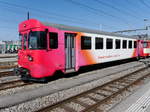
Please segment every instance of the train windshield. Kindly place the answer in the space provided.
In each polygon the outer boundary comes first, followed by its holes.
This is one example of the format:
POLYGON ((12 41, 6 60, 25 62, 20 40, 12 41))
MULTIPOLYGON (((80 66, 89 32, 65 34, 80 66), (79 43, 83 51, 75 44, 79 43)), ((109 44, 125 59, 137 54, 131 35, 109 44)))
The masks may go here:
POLYGON ((30 31, 28 42, 28 48, 31 49, 46 49, 47 47, 47 37, 46 32, 42 31, 32 31, 31 33, 30 31))

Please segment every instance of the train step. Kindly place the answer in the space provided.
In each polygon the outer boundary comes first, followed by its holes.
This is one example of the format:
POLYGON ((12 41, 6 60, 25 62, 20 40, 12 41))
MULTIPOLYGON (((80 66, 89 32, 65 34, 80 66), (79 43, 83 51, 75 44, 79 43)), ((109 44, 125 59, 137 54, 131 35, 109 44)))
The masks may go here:
POLYGON ((73 69, 66 69, 65 73, 67 74, 68 73, 76 72, 75 71, 74 67, 73 69))

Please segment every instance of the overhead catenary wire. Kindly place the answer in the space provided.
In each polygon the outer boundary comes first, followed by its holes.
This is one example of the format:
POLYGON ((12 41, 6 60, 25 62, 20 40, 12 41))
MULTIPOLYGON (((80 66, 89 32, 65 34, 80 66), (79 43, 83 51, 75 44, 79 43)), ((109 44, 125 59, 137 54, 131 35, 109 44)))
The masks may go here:
POLYGON ((150 4, 149 6, 144 0, 139 0, 145 7, 150 8, 150 4))
POLYGON ((103 1, 97 0, 93 0, 100 4, 113 9, 114 10, 115 10, 121 13, 122 14, 127 15, 125 16, 129 16, 135 18, 136 18, 136 20, 140 17, 135 14, 131 14, 131 13, 124 10, 121 10, 121 9, 107 3, 103 1))
MULTIPOLYGON (((138 8, 140 7, 136 5, 138 4, 135 4, 133 0, 125 0, 126 2, 127 3, 132 6, 130 9, 127 9, 138 15, 139 17, 144 17, 146 15, 143 15, 143 13, 142 8, 138 8)), ((138 2, 136 1, 135 1, 136 3, 138 2)), ((143 19, 144 18, 142 18, 142 19, 143 19)))
MULTIPOLYGON (((75 23, 86 25, 90 25, 98 27, 100 27, 100 25, 101 25, 110 29, 117 29, 115 28, 119 27, 114 24, 115 25, 108 25, 101 23, 97 23, 93 21, 87 21, 89 20, 74 17, 70 17, 65 15, 55 13, 43 10, 37 8, 33 8, 18 4, 12 3, 5 1, 0 0, 0 4, 1 4, 13 7, 20 9, 15 11, 14 12, 10 10, 12 12, 18 14, 17 12, 20 11, 19 13, 21 13, 20 8, 21 9, 26 10, 27 13, 28 9, 31 13, 32 14, 37 17, 44 18, 51 18, 64 21, 65 22, 73 24, 75 23)), ((121 17, 116 16, 118 15, 111 14, 107 12, 100 9, 98 9, 94 7, 94 8, 81 2, 76 1, 72 0, 64 0, 68 2, 73 2, 71 1, 78 3, 76 2, 80 3, 79 7, 80 5, 83 9, 83 6, 85 6, 84 9, 86 9, 87 11, 87 9, 92 11, 96 13, 93 14, 96 14, 100 16, 103 15, 110 17, 116 20, 116 22, 119 21, 123 24, 127 26, 127 24, 130 28, 132 25, 131 25, 132 23, 121 17)), ((110 7, 110 4, 106 3, 105 5, 107 4, 109 8, 114 8, 114 6, 112 7, 110 7)), ((101 1, 99 0, 94 0, 97 1, 101 1)), ((118 8, 113 9, 115 10, 115 9, 117 10, 118 8)), ((128 13, 127 11, 126 15, 128 13)), ((134 15, 131 16, 134 17, 134 15)))
POLYGON ((85 9, 86 7, 86 10, 89 9, 97 14, 101 16, 104 15, 112 18, 116 20, 117 22, 118 20, 123 24, 125 24, 131 27, 133 25, 129 24, 129 22, 127 20, 121 17, 119 17, 115 15, 113 15, 100 9, 94 8, 88 5, 81 3, 77 1, 71 0, 63 0, 69 2, 78 6, 80 6, 84 8, 85 9))
MULTIPOLYGON (((70 19, 58 17, 56 17, 52 15, 48 15, 44 13, 32 12, 30 12, 33 17, 34 14, 34 18, 35 17, 39 18, 38 17, 46 19, 46 18, 49 19, 49 18, 57 20, 62 20, 69 23, 71 22, 74 23, 79 23, 85 25, 90 25, 94 26, 99 27, 99 23, 91 22, 82 21, 78 21, 70 19)), ((13 13, 19 15, 17 14, 21 14, 23 15, 25 14, 21 12, 23 11, 17 10, 15 10, 15 11, 10 8, 7 9, 7 10, 12 12, 13 13)), ((115 28, 113 26, 107 25, 102 25, 108 28, 115 28)), ((5 19, 4 17, 3 19, 5 19)))
POLYGON ((12 6, 23 9, 35 11, 39 13, 41 13, 50 14, 54 16, 63 17, 69 19, 76 19, 82 21, 84 20, 82 19, 77 18, 66 16, 61 14, 57 14, 52 12, 48 12, 40 9, 27 7, 25 6, 16 4, 3 1, 0 1, 0 3, 5 4, 11 6, 12 6))
MULTIPOLYGON (((44 15, 44 13, 47 17, 51 17, 56 18, 60 20, 62 20, 67 22, 71 21, 69 22, 74 22, 82 24, 86 25, 84 24, 87 24, 97 26, 99 26, 100 23, 96 23, 92 21, 88 21, 84 19, 76 18, 63 15, 58 14, 51 12, 49 12, 39 9, 32 8, 21 5, 16 4, 3 1, 0 1, 1 4, 3 4, 19 8, 27 10, 32 10, 34 12, 38 12, 38 14, 36 13, 37 14, 33 13, 36 15, 44 15)), ((113 26, 102 24, 103 26, 111 28, 113 27, 115 26, 113 26)), ((18 11, 17 9, 16 11, 18 11)))

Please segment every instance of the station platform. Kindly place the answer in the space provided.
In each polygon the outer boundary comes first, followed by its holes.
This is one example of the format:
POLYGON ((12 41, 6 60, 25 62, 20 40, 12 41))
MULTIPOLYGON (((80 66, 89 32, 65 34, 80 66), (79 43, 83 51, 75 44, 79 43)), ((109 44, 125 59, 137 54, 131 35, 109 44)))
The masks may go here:
POLYGON ((150 82, 147 83, 139 88, 138 90, 129 96, 120 103, 114 107, 114 108, 109 111, 110 112, 150 112, 150 82))

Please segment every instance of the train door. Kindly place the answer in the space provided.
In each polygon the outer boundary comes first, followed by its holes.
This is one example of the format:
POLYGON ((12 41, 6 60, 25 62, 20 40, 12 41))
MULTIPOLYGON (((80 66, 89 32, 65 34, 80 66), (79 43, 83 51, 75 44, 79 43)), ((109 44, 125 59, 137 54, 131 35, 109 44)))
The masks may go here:
POLYGON ((140 49, 141 43, 141 42, 142 41, 138 40, 137 44, 136 48, 137 46, 137 57, 139 58, 141 56, 140 51, 141 47, 140 49))
POLYGON ((73 72, 75 69, 75 34, 69 33, 65 33, 65 51, 66 57, 65 58, 66 62, 65 60, 66 64, 65 65, 66 71, 67 72, 73 72))

